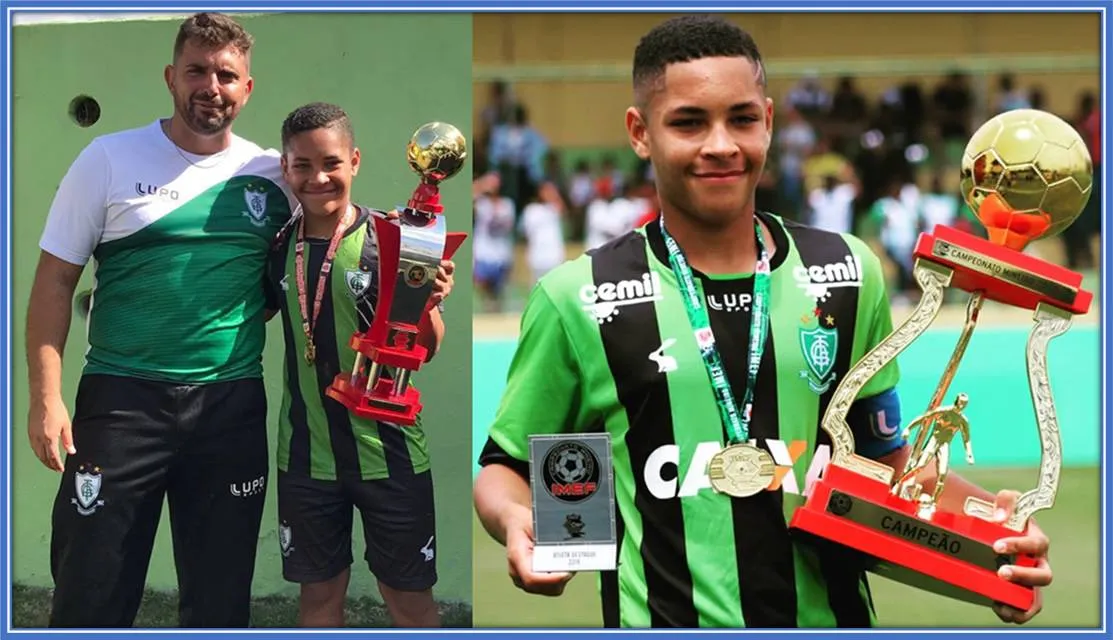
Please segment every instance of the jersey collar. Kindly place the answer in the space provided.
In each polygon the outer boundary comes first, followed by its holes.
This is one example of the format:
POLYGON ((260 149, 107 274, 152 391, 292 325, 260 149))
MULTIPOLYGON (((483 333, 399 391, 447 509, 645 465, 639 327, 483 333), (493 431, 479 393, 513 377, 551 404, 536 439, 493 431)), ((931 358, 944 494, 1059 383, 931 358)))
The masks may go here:
MULTIPOLYGON (((783 263, 791 249, 790 239, 778 217, 766 212, 756 212, 756 214, 769 230, 772 236, 776 247, 776 251, 771 261, 771 270, 775 271, 783 263)), ((668 251, 661 233, 659 219, 655 219, 644 226, 645 234, 653 254, 658 261, 667 268, 669 267, 668 251)), ((699 277, 706 278, 705 274, 693 269, 693 273, 699 277)))

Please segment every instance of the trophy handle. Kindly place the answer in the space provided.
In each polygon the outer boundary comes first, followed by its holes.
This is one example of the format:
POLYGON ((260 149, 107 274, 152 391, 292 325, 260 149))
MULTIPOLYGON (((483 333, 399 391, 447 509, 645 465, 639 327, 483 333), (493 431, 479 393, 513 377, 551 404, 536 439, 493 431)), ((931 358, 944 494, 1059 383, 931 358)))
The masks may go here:
MULTIPOLYGON (((1028 378, 1041 442, 1041 458, 1038 483, 1035 488, 1024 493, 1019 497, 1013 514, 1003 525, 1008 528, 1017 531, 1023 531, 1029 518, 1035 513, 1053 506, 1059 483, 1062 460, 1060 432, 1047 368, 1047 351, 1050 340, 1066 332, 1071 325, 1072 317, 1069 312, 1042 302, 1037 305, 1034 315, 1036 323, 1029 336, 1026 352, 1028 378)), ((992 521, 994 503, 971 497, 964 504, 964 512, 968 515, 992 521)))
POLYGON ((973 294, 967 303, 966 319, 957 344, 940 380, 935 393, 932 397, 928 407, 928 412, 933 411, 941 405, 952 382, 957 372, 958 367, 964 355, 977 323, 978 316, 985 300, 984 292, 978 291, 973 294))
POLYGON ((832 439, 832 463, 887 484, 891 482, 894 470, 886 464, 855 455, 853 433, 846 420, 850 408, 863 387, 880 371, 932 325, 941 309, 945 289, 950 283, 954 270, 929 261, 917 259, 912 272, 923 293, 918 305, 900 327, 879 343, 851 368, 835 391, 821 422, 821 426, 832 439))

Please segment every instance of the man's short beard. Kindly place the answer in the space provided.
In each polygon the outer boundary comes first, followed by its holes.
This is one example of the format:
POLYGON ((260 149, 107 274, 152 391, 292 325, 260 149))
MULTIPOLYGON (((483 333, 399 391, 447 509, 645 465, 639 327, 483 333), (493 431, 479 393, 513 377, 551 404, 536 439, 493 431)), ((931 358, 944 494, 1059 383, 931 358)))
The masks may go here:
POLYGON ((195 133, 202 135, 213 135, 221 132, 229 128, 233 120, 231 112, 222 113, 215 119, 216 123, 213 125, 214 119, 201 117, 194 112, 191 108, 192 102, 186 103, 184 110, 179 107, 179 113, 189 129, 195 133))

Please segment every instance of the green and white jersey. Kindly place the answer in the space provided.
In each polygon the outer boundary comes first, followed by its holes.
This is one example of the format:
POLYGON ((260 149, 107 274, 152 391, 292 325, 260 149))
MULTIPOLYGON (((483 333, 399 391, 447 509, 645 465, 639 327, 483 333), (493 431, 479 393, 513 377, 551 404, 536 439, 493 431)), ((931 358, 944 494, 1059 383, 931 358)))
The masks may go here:
POLYGON ((228 149, 211 156, 197 156, 182 151, 166 137, 158 120, 147 126, 97 137, 79 154, 59 186, 40 243, 40 249, 76 266, 94 259, 96 281, 89 320, 85 373, 109 374, 181 383, 203 383, 262 376, 261 357, 265 339, 264 300, 261 284, 268 250, 278 230, 288 221, 292 207, 280 173, 279 154, 236 136, 228 149))
MULTIPOLYGON (((354 333, 367 331, 374 317, 379 289, 377 268, 361 269, 361 256, 370 265, 378 263, 370 210, 359 206, 360 214, 338 245, 314 330, 316 356, 312 366, 304 359, 306 343, 298 297, 296 266, 296 228, 288 229, 271 254, 266 282, 268 307, 279 311, 285 339, 284 380, 276 460, 279 470, 320 480, 375 480, 427 471, 431 465, 420 414, 415 425, 403 427, 358 417, 325 393, 339 372, 351 373, 357 353, 347 344, 354 333)), ((311 315, 318 282, 330 240, 306 238, 304 251, 307 309, 311 315)))
MULTIPOLYGON (((770 288, 770 329, 756 382, 750 438, 770 453, 778 467, 774 485, 757 496, 736 500, 711 489, 706 463, 725 445, 726 434, 657 222, 615 240, 549 273, 535 288, 524 313, 518 347, 481 464, 501 463, 523 472, 531 434, 607 432, 612 436, 620 568, 600 575, 605 626, 642 627, 785 627, 870 626, 874 619, 865 575, 842 551, 817 549, 789 536, 787 524, 830 458, 830 440, 818 424, 837 386, 850 367, 892 330, 880 262, 859 239, 783 221, 760 213, 775 242, 770 288)), ((707 302, 711 324, 735 398, 741 398, 746 382, 753 274, 713 278, 696 272, 698 285, 707 302)), ((867 384, 850 419, 859 453, 877 458, 902 446, 895 390, 898 372, 894 364, 867 384)))

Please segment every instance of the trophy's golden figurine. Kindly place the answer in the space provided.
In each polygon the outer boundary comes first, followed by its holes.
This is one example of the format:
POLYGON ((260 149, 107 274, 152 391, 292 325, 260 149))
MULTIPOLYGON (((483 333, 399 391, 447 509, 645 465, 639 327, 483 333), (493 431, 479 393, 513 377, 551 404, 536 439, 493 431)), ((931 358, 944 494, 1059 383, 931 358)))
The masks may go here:
POLYGON ((418 325, 428 310, 435 278, 441 259, 450 259, 466 238, 466 233, 448 232, 439 197, 439 184, 457 174, 467 159, 466 139, 455 126, 438 121, 421 126, 413 135, 407 146, 407 160, 411 168, 421 176, 421 181, 396 221, 381 216, 373 218, 377 253, 361 258, 361 269, 377 273, 379 288, 374 317, 367 332, 352 335, 350 345, 357 353, 352 372, 338 374, 326 392, 358 416, 411 426, 422 408, 419 391, 409 383, 411 374, 425 364, 427 349, 417 343, 418 325))
POLYGON ((924 293, 909 318, 851 368, 835 392, 820 425, 832 437, 832 461, 790 523, 793 529, 855 549, 868 556, 870 570, 927 590, 981 604, 1001 602, 1025 611, 1031 607, 1034 595, 1030 588, 998 578, 996 571, 1001 565, 1035 566, 1031 555, 1005 556, 992 551, 994 541, 1024 531, 1032 514, 1054 505, 1061 465, 1060 434, 1048 376, 1047 353, 1050 340, 1068 330, 1073 317, 1089 311, 1093 295, 1081 288, 1082 275, 1022 252, 1030 241, 1060 233, 1078 217, 1091 194, 1092 162, 1083 140, 1070 125, 1048 112, 1015 109, 992 118, 973 135, 963 155, 961 183, 962 197, 988 232, 989 241, 942 225, 920 236, 915 249, 914 278, 924 293), (956 392, 953 404, 942 406, 986 300, 1035 311, 1026 349, 1027 374, 1042 454, 1036 487, 1022 493, 1011 517, 1002 525, 993 521, 993 503, 970 497, 959 514, 937 509, 941 486, 927 493, 916 478, 923 469, 934 466, 944 483, 951 446, 965 445, 968 461, 974 461, 970 438, 978 431, 967 415, 967 404, 978 400, 956 392), (939 313, 948 286, 969 292, 965 322, 954 350, 923 415, 910 421, 904 435, 917 430, 907 466, 899 470, 857 455, 846 415, 866 383, 931 326, 939 313))

